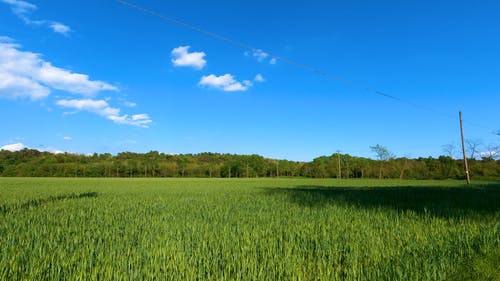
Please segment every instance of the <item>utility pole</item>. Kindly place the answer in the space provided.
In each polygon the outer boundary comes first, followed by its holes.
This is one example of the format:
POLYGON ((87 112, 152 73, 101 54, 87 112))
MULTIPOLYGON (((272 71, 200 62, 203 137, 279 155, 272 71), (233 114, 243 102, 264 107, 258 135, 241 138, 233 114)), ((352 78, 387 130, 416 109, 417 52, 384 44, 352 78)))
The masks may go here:
POLYGON ((467 184, 470 184, 470 177, 467 159, 466 154, 465 144, 464 139, 463 124, 462 117, 462 113, 460 110, 459 112, 460 125, 461 135, 461 139, 462 147, 464 162, 464 167, 466 175, 466 178, 467 184))
POLYGON ((276 175, 278 179, 279 177, 279 160, 276 160, 276 175))
POLYGON ((337 150, 338 162, 338 171, 337 178, 340 179, 341 179, 341 163, 340 152, 341 151, 337 150))

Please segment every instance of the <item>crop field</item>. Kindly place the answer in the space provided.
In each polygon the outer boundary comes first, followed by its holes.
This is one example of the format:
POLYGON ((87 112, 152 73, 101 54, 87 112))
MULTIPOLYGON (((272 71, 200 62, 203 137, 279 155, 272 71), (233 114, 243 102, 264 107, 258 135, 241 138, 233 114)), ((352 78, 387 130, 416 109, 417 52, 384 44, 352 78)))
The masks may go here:
POLYGON ((500 280, 500 182, 479 182, 468 188, 458 181, 337 180, 333 179, 74 179, 49 178, 0 178, 0 280, 500 280))

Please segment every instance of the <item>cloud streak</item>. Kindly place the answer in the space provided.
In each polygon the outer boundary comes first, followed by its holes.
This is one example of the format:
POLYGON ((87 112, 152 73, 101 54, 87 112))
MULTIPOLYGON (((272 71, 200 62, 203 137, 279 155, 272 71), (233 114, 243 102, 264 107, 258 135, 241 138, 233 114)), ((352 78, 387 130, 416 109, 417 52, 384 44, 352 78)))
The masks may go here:
POLYGON ((35 11, 39 8, 37 6, 31 3, 25 1, 19 0, 0 0, 2 2, 10 6, 13 13, 18 17, 26 24, 30 25, 45 26, 52 29, 55 32, 60 34, 67 35, 71 32, 71 28, 68 26, 62 23, 50 20, 32 20, 28 15, 35 11))
MULTIPOLYGON (((74 72, 54 66, 50 62, 43 60, 39 54, 20 50, 19 45, 12 43, 12 39, 5 37, 0 37, 0 98, 9 98, 13 99, 22 98, 27 98, 33 100, 40 100, 48 97, 52 92, 56 90, 80 96, 81 98, 72 98, 68 99, 60 98, 55 104, 61 107, 73 109, 77 111, 84 111, 91 112, 119 124, 123 124, 146 128, 153 122, 147 114, 137 114, 133 115, 121 114, 119 108, 111 107, 106 100, 90 99, 103 91, 118 91, 118 88, 108 83, 97 80, 91 80, 88 75, 74 72)), ((131 103, 129 106, 136 105, 131 103)))
POLYGON ((80 111, 85 111, 97 114, 110 120, 118 124, 122 124, 135 126, 144 128, 148 128, 152 121, 148 114, 137 114, 129 116, 128 114, 120 114, 120 109, 111 107, 106 100, 80 99, 63 99, 57 101, 56 104, 61 107, 75 110, 80 111))
POLYGON ((85 74, 75 73, 65 69, 54 66, 49 62, 42 59, 39 54, 26 51, 19 50, 19 45, 11 43, 4 37, 0 44, 0 97, 9 97, 14 98, 23 97, 27 97, 34 100, 46 97, 54 90, 59 90, 86 96, 91 96, 101 91, 118 91, 116 87, 108 83, 96 80, 92 80, 85 74))
POLYGON ((0 147, 0 150, 4 150, 13 152, 15 151, 19 151, 28 147, 23 144, 24 143, 13 143, 15 144, 10 144, 0 147))
POLYGON ((64 24, 57 22, 51 22, 50 24, 50 28, 55 32, 60 33, 66 35, 71 31, 71 28, 68 26, 64 24))
POLYGON ((259 62, 267 62, 270 64, 276 64, 277 60, 275 57, 270 57, 272 56, 268 53, 267 53, 260 49, 253 49, 251 53, 247 51, 247 52, 244 53, 245 56, 251 56, 257 60, 259 62))
MULTIPOLYGON (((22 143, 14 143, 12 144, 8 144, 1 147, 0 146, 0 150, 3 150, 13 152, 19 151, 25 149, 33 149, 27 146, 22 143)), ((42 151, 42 152, 45 151, 50 152, 56 154, 60 154, 65 153, 64 151, 49 147, 45 147, 47 148, 39 148, 35 150, 42 151)))

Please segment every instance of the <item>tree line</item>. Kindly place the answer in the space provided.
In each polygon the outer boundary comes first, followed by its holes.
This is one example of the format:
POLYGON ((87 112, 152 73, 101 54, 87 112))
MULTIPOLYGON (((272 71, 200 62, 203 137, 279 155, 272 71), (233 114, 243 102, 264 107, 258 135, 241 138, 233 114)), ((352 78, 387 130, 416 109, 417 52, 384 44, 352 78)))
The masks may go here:
MULTIPOLYGON (((329 156, 321 156, 309 162, 300 162, 285 160, 271 159, 258 155, 237 155, 231 154, 209 153, 174 155, 151 151, 147 153, 124 152, 113 155, 108 153, 87 155, 80 154, 43 152, 31 149, 25 149, 15 152, 0 150, 0 176, 7 177, 195 177, 218 178, 288 177, 333 178, 385 178, 408 179, 455 179, 464 178, 463 160, 454 159, 450 156, 419 158, 394 157, 385 147, 378 145, 371 148, 377 156, 376 160, 368 158, 352 156, 348 154, 335 153, 329 156)), ((474 158, 469 159, 469 165, 470 173, 473 178, 500 178, 500 159, 492 157, 474 158)))

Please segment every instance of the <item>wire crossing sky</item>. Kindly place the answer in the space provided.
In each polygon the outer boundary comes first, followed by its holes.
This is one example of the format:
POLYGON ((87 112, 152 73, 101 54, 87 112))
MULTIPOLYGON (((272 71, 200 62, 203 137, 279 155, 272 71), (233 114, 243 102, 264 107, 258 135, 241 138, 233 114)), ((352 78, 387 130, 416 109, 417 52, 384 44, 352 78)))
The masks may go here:
POLYGON ((500 141, 492 132, 500 129, 497 107, 500 103, 498 71, 500 60, 500 21, 495 12, 500 4, 490 0, 478 5, 453 1, 421 1, 417 3, 313 0, 307 2, 255 1, 250 4, 238 2, 186 0, 175 4, 146 0, 122 1, 36 1, 0 0, 0 109, 5 119, 0 132, 0 148, 11 150, 27 147, 57 152, 91 153, 146 152, 152 150, 168 153, 212 152, 262 155, 266 157, 309 161, 318 156, 334 154, 337 150, 357 156, 375 157, 368 147, 378 144, 386 146, 397 156, 418 157, 443 155, 443 145, 453 144, 459 150, 458 109, 464 112, 465 137, 480 141, 482 152, 486 153, 500 141), (159 24, 158 19, 175 24, 159 24))
POLYGON ((263 49, 259 48, 234 40, 182 21, 158 13, 122 0, 113 0, 121 4, 159 18, 191 29, 211 37, 228 43, 255 53, 261 53, 271 57, 277 60, 306 70, 322 76, 328 77, 351 86, 353 86, 374 94, 387 98, 398 101, 405 104, 450 118, 456 118, 447 114, 444 114, 435 109, 412 102, 380 91, 351 81, 338 76, 290 59, 278 56, 275 55, 263 49))

